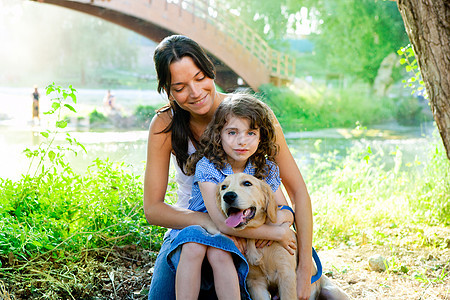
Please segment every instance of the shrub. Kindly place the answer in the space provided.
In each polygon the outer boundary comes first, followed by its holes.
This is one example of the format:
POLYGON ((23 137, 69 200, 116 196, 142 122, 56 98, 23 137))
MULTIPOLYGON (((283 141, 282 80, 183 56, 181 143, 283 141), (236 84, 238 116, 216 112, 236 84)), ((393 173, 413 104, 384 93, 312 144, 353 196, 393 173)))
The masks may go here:
POLYGON ((136 118, 137 126, 143 128, 148 128, 149 125, 151 120, 155 114, 156 109, 158 108, 154 106, 145 105, 147 106, 141 105, 140 105, 135 109, 135 113, 136 118))
POLYGON ((393 103, 390 99, 384 98, 376 99, 367 92, 356 88, 342 90, 336 89, 326 89, 325 87, 308 85, 304 87, 300 87, 296 90, 289 88, 278 88, 271 85, 264 85, 260 87, 263 98, 273 110, 279 121, 286 131, 300 131, 334 127, 353 127, 356 122, 366 125, 382 122, 381 121, 392 119, 393 115, 393 103))
POLYGON ((431 115, 427 116, 424 112, 424 108, 420 105, 417 98, 412 97, 403 98, 398 100, 396 110, 396 118, 399 124, 406 125, 417 125, 424 121, 431 121, 432 119, 431 115))
POLYGON ((103 114, 95 109, 89 114, 89 120, 90 124, 103 124, 108 122, 108 118, 103 114))

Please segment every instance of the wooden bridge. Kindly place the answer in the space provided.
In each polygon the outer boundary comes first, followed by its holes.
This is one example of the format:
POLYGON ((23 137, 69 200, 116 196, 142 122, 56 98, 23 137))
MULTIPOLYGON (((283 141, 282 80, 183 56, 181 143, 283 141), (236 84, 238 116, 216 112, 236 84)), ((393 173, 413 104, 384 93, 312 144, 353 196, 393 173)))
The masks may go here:
POLYGON ((217 73, 216 83, 226 91, 235 89, 241 85, 247 85, 256 91, 260 85, 271 82, 278 86, 290 81, 294 73, 295 67, 295 61, 284 54, 271 48, 259 35, 236 16, 220 5, 220 1, 208 0, 30 0, 60 6, 86 13, 114 23, 134 31, 156 42, 171 34, 180 34, 188 36, 200 44, 208 53, 216 65, 217 73), (239 85, 239 77, 244 81, 239 85))

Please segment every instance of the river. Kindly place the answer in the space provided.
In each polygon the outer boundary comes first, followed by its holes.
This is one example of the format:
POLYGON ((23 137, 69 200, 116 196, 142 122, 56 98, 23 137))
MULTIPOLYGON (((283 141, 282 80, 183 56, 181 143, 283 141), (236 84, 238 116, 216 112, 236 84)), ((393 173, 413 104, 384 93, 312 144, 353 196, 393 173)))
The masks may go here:
MULTIPOLYGON (((425 123, 420 126, 412 127, 401 126, 395 123, 389 123, 370 127, 366 130, 344 129, 334 128, 305 132, 286 132, 287 143, 300 166, 312 164, 317 157, 337 150, 337 157, 343 159, 347 150, 353 147, 370 147, 375 151, 381 150, 388 154, 399 150, 403 152, 403 160, 412 162, 416 159, 422 161, 426 160, 428 147, 433 140, 434 125, 430 123, 425 123)), ((18 88, 0 87, 0 178, 7 178, 15 180, 27 172, 29 165, 29 160, 23 153, 23 149, 35 147, 45 139, 38 133, 46 128, 46 119, 41 120, 41 126, 34 125, 31 119, 31 88, 18 88)), ((95 158, 107 159, 111 161, 127 163, 137 175, 141 175, 144 169, 146 156, 147 130, 130 130, 126 131, 114 129, 93 130, 85 129, 69 128, 70 135, 75 138, 86 147, 87 153, 79 152, 78 157, 68 153, 67 157, 76 171, 84 172, 88 166, 92 164, 95 158)), ((164 103, 164 99, 154 91, 146 90, 113 90, 118 103, 124 112, 132 112, 137 105, 156 105, 164 103)), ((77 94, 79 98, 76 105, 77 111, 85 114, 95 108, 102 109, 102 103, 105 90, 94 90, 80 89, 77 94)), ((41 105, 41 111, 45 111, 50 102, 44 95, 44 90, 39 90, 42 96, 41 105)), ((392 164, 393 157, 386 154, 386 165, 392 164)), ((65 138, 63 133, 56 141, 62 143, 65 138)))

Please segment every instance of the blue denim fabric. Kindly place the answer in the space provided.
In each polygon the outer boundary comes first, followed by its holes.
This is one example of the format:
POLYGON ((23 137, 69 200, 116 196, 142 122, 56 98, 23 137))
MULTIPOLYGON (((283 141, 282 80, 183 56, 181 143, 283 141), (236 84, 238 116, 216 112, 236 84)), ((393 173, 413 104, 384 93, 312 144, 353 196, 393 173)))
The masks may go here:
MULTIPOLYGON (((175 273, 172 271, 167 263, 167 255, 173 239, 167 236, 164 241, 161 248, 154 265, 154 270, 149 290, 148 300, 175 300, 175 273)), ((211 290, 201 290, 199 296, 199 300, 218 300, 214 289, 211 290)))
MULTIPOLYGON (((231 253, 237 270, 241 292, 241 299, 250 299, 249 295, 247 291, 245 281, 248 274, 249 268, 247 261, 231 239, 222 234, 210 235, 205 229, 197 225, 184 228, 179 233, 172 242, 167 255, 167 263, 171 270, 175 273, 180 257, 181 251, 181 247, 184 243, 193 242, 217 248, 231 253)), ((209 290, 213 288, 214 284, 212 270, 207 260, 203 262, 202 271, 202 275, 201 288, 204 290, 209 290)))
MULTIPOLYGON (((175 300, 175 270, 179 260, 179 254, 177 249, 183 243, 180 239, 177 243, 169 236, 167 236, 164 241, 157 258, 154 266, 154 270, 149 291, 148 300, 175 300)), ((235 264, 239 266, 239 260, 243 260, 246 267, 241 264, 240 269, 245 272, 245 277, 242 278, 244 281, 248 273, 248 266, 245 259, 230 239, 222 235, 225 244, 235 248, 236 253, 233 250, 235 264), (232 246, 228 244, 231 242, 232 246)), ((218 299, 213 288, 209 290, 201 290, 200 293, 199 299, 208 300, 213 300, 218 299)), ((313 257, 318 268, 317 274, 313 276, 311 282, 315 282, 322 274, 322 270, 320 261, 314 249, 313 250, 313 257)), ((242 295, 242 299, 246 299, 246 295, 250 299, 246 290, 246 285, 242 284, 240 276, 241 290, 244 286, 245 295, 242 295)), ((207 267, 203 266, 202 272, 210 272, 207 267)), ((217 248, 223 249, 221 245, 216 247, 217 248)), ((198 226, 202 232, 203 228, 198 226)), ((217 245, 222 243, 218 241, 217 245)), ((212 278, 212 275, 207 277, 212 278)))
POLYGON ((167 262, 167 254, 173 239, 168 236, 164 240, 159 253, 155 262, 153 274, 151 282, 148 296, 148 300, 175 300, 175 273, 172 272, 167 262))

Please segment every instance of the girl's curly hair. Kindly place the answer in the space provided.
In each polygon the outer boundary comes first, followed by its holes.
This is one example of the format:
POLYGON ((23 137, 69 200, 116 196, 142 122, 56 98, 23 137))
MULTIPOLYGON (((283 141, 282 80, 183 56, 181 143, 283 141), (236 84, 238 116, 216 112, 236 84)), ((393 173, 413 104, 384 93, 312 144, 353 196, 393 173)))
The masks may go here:
POLYGON ((220 169, 224 168, 227 160, 227 155, 222 147, 221 134, 222 130, 228 121, 230 117, 244 118, 250 121, 250 129, 260 129, 260 141, 257 150, 249 159, 253 164, 255 168, 255 177, 263 179, 270 173, 266 163, 266 159, 274 162, 279 149, 276 143, 276 133, 271 110, 267 105, 252 95, 235 93, 224 99, 217 109, 212 120, 209 124, 202 136, 199 143, 199 149, 193 154, 189 158, 186 165, 186 174, 191 175, 195 174, 195 168, 198 161, 203 157, 208 158, 216 167, 220 169))

